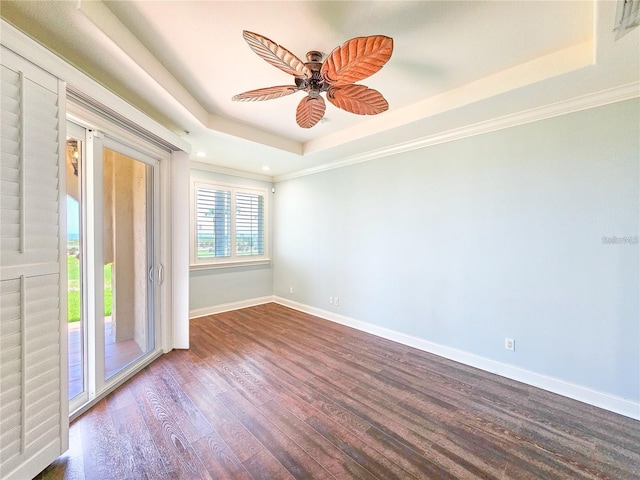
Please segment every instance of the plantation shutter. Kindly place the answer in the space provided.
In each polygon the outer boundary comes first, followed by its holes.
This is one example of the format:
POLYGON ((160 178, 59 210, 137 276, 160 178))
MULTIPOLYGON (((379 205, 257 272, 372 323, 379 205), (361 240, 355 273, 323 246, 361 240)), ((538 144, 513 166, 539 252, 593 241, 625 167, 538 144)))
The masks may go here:
POLYGON ((259 256, 264 255, 264 196, 254 193, 240 192, 236 194, 236 247, 238 256, 259 256))
POLYGON ((264 190, 251 189, 240 186, 230 186, 196 182, 193 183, 194 206, 192 211, 196 237, 192 237, 192 260, 197 264, 249 263, 267 261, 267 201, 264 190))
POLYGON ((62 84, 57 79, 3 47, 1 73, 1 118, 0 253, 0 478, 32 478, 66 449, 68 425, 66 391, 65 349, 61 341, 61 316, 66 310, 61 304, 61 274, 60 223, 60 157, 61 129, 64 124, 64 95, 60 95, 62 84))
POLYGON ((226 257, 231 256, 231 192, 219 189, 205 188, 197 188, 196 193, 197 258, 226 257))

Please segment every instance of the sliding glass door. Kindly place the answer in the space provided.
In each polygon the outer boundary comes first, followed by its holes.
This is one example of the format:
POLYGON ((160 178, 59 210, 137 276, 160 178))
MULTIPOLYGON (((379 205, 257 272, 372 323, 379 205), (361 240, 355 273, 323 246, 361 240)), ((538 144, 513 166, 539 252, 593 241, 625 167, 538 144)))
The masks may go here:
POLYGON ((69 389, 70 411, 74 412, 100 395, 133 370, 155 350, 157 341, 155 281, 158 277, 157 237, 159 161, 109 137, 69 122, 67 140, 67 185, 69 344, 69 389))
POLYGON ((82 183, 84 172, 86 137, 85 129, 75 124, 68 122, 66 140, 66 207, 67 229, 67 309, 68 331, 68 395, 71 405, 85 403, 87 399, 86 342, 87 338, 85 305, 84 298, 84 273, 83 263, 84 249, 83 195, 84 189, 82 183))
POLYGON ((103 219, 104 309, 103 323, 104 335, 104 381, 108 380, 124 368, 155 347, 153 316, 153 204, 153 166, 110 148, 103 148, 104 198, 103 219))

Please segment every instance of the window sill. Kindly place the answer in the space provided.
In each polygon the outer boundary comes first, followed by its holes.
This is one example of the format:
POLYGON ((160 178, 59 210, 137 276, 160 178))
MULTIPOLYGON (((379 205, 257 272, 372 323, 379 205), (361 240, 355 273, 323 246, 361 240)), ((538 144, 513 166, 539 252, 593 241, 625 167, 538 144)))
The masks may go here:
POLYGON ((210 263, 206 263, 190 264, 190 271, 206 270, 211 269, 221 269, 241 267, 252 266, 270 265, 270 259, 266 258, 260 258, 262 259, 248 260, 241 260, 224 262, 210 263))

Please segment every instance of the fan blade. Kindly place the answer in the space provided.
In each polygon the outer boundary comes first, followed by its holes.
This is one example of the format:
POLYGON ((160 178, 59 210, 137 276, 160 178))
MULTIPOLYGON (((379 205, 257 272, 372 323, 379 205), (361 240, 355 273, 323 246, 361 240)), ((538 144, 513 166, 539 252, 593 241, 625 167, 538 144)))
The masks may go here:
POLYGON ((321 68, 321 75, 328 84, 349 84, 363 79, 379 71, 389 59, 393 51, 393 39, 382 35, 363 37, 357 37, 347 41, 340 47, 334 49, 324 62, 321 68))
POLYGON ((334 86, 329 89, 327 93, 327 99, 335 106, 346 111, 356 114, 363 115, 373 115, 381 113, 388 110, 388 104, 384 97, 377 91, 362 85, 349 84, 341 86, 334 86))
POLYGON ((300 89, 295 86, 273 86, 249 91, 233 96, 231 101, 263 101, 278 98, 295 93, 300 89))
POLYGON ((306 65, 301 60, 288 50, 269 39, 256 33, 251 32, 244 30, 243 37, 253 51, 265 61, 291 75, 311 78, 312 74, 306 65))
POLYGON ((296 121, 301 128, 310 128, 317 124, 323 117, 326 109, 326 105, 323 98, 319 96, 314 98, 310 96, 306 96, 299 104, 296 113, 296 121))

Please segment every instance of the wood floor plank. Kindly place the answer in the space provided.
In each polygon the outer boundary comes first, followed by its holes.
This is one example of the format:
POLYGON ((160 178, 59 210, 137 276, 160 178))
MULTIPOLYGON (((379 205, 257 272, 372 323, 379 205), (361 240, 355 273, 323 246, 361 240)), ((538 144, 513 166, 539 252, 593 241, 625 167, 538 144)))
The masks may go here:
POLYGON ((167 370, 164 365, 165 361, 162 359, 149 366, 145 373, 152 379, 156 391, 171 415, 179 426, 185 437, 188 442, 193 443, 206 436, 211 434, 213 430, 211 426, 206 420, 198 409, 191 401, 173 377, 167 370))
POLYGON ((134 396, 142 414, 147 421, 148 427, 156 447, 160 453, 166 468, 168 476, 183 479, 204 479, 211 480, 210 476, 197 455, 183 433, 178 423, 169 410, 164 404, 147 375, 143 372, 135 377, 135 381, 132 385, 134 396))
POLYGON ((251 457, 266 449, 244 425, 221 403, 216 396, 201 383, 197 381, 183 385, 183 388, 213 427, 216 432, 231 449, 240 461, 244 462, 251 457))
POLYGON ((422 476, 416 477, 408 472, 400 466, 392 459, 385 455, 382 447, 375 448, 358 436, 335 421, 328 420, 323 416, 308 417, 306 421, 313 429, 335 445, 342 451, 373 474, 374 478, 385 479, 411 479, 422 478, 422 476))
POLYGON ((129 404, 119 408, 109 410, 120 445, 122 460, 125 471, 125 478, 151 479, 166 477, 167 472, 159 452, 141 413, 136 404, 129 404))
POLYGON ((194 357, 189 350, 173 350, 161 358, 166 369, 180 385, 195 381, 197 378, 190 367, 195 363, 194 357))
POLYGON ((612 480, 640 480, 640 422, 563 397, 272 303, 192 320, 189 350, 169 352, 83 415, 72 426, 72 448, 37 478, 74 479, 202 478, 251 480, 264 479, 389 479, 612 480))
POLYGON ((214 431, 193 444, 194 448, 210 474, 215 480, 250 480, 253 478, 221 437, 214 431))
POLYGON ((255 480, 290 480, 296 478, 268 451, 261 450, 261 451, 252 456, 243 462, 243 464, 255 480))
POLYGON ((335 480, 333 476, 322 466, 264 415, 256 409, 239 393, 230 391, 220 396, 225 406, 250 430, 279 462, 296 478, 301 478, 335 480))
POLYGON ((131 405, 136 405, 136 401, 134 397, 130 388, 120 388, 110 393, 105 399, 107 404, 107 408, 111 411, 131 405))
POLYGON ((120 448, 121 443, 118 439, 117 434, 107 407, 106 402, 101 402, 92 408, 92 423, 80 422, 82 440, 84 469, 86 478, 99 478, 107 480, 126 478, 125 463, 120 448))
POLYGON ((291 412, 275 401, 270 401, 257 408, 269 419, 313 458, 326 468, 336 479, 349 478, 364 480, 373 478, 373 474, 360 465, 321 435, 316 432, 312 427, 302 420, 292 420, 291 412))

